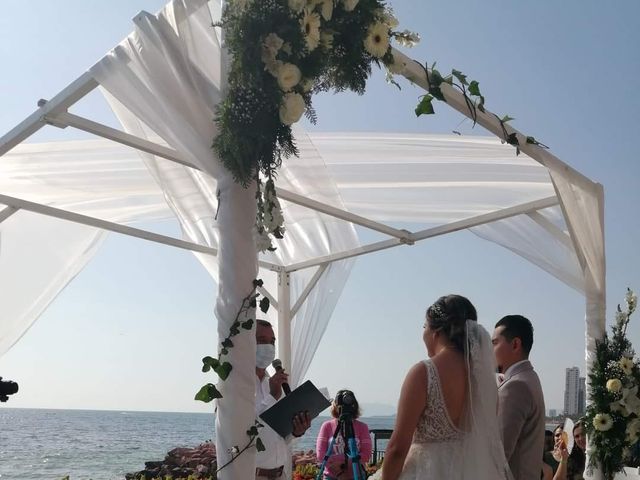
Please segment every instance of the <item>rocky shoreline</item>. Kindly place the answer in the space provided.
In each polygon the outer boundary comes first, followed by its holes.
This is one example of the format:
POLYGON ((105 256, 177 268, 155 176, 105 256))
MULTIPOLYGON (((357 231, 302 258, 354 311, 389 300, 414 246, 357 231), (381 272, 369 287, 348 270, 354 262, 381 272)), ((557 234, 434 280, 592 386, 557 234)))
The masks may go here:
MULTIPOLYGON (((158 478, 164 478, 168 476, 174 480, 187 479, 203 480, 208 479, 215 479, 215 472, 217 468, 217 462, 215 444, 210 441, 193 448, 179 447, 168 452, 163 460, 145 462, 145 468, 141 471, 125 474, 126 480, 150 480, 158 478)), ((300 464, 315 464, 317 460, 313 449, 306 452, 295 452, 291 460, 294 467, 300 464)))

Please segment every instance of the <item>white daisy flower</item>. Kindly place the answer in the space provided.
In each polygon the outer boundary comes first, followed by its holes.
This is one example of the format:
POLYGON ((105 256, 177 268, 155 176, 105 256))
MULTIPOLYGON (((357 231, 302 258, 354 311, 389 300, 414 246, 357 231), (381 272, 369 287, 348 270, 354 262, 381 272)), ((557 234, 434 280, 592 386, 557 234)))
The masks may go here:
POLYGON ((611 429, 613 425, 613 421, 610 415, 605 413, 598 413, 593 420, 593 424, 596 429, 600 431, 607 431, 611 429))
POLYGON ((622 383, 619 379, 615 378, 614 379, 610 379, 606 382, 606 386, 607 390, 613 393, 615 393, 619 392, 622 388, 622 383))
POLYGON ((313 51, 319 45, 320 39, 320 22, 321 24, 320 14, 306 10, 304 16, 300 22, 308 50, 313 51))
POLYGON ((389 48, 389 29, 384 23, 378 23, 369 27, 367 36, 364 41, 364 46, 367 52, 377 58, 381 58, 385 55, 389 48))

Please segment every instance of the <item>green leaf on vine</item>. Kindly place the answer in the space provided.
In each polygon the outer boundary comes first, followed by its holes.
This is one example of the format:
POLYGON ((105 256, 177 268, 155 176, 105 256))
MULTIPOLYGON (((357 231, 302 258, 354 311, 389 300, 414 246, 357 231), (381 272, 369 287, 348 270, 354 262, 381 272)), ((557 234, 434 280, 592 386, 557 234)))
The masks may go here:
POLYGON ((222 348, 220 352, 221 355, 227 355, 229 353, 227 348, 222 348))
POLYGON ((462 85, 468 85, 467 78, 467 76, 461 72, 455 69, 452 69, 452 75, 459 80, 462 85))
POLYGON ((502 123, 506 123, 511 122, 509 121, 516 119, 513 117, 508 116, 510 115, 505 115, 501 120, 502 123))
POLYGON ((211 402, 214 399, 218 399, 223 397, 214 385, 209 383, 202 387, 197 393, 193 399, 207 403, 211 402))
POLYGON ((262 287, 263 285, 263 280, 259 279, 255 279, 254 278, 253 283, 254 288, 262 287))
POLYGON ((415 110, 416 116, 420 117, 418 116, 425 114, 434 114, 434 110, 433 108, 432 101, 434 97, 430 95, 425 95, 422 99, 418 105, 415 110))
POLYGON ((231 339, 227 338, 222 342, 222 346, 228 349, 228 348, 232 348, 234 345, 231 339))
POLYGON ((258 434, 258 430, 256 426, 251 426, 249 430, 246 431, 247 435, 252 436, 257 436, 258 434))
POLYGON ((228 377, 232 369, 232 365, 228 362, 224 362, 224 363, 218 365, 214 370, 222 380, 226 380, 228 377))
POLYGON ((251 299, 249 304, 251 308, 256 308, 257 304, 257 302, 255 298, 253 298, 251 299))
POLYGON ((479 87, 479 82, 474 80, 470 82, 468 89, 470 94, 476 96, 481 96, 480 90, 479 87))
POLYGON ((266 449, 262 441, 258 436, 255 440, 256 444, 256 450, 259 452, 265 451, 266 449))
POLYGON ((265 297, 263 297, 260 301, 259 303, 260 309, 263 313, 267 313, 269 309, 270 305, 270 303, 269 298, 265 297))
POLYGON ((207 372, 211 369, 215 369, 219 363, 219 360, 210 356, 207 356, 202 359, 203 365, 202 370, 203 372, 207 372))
POLYGON ((244 322, 241 323, 242 328, 246 330, 251 330, 253 326, 253 319, 249 319, 244 322))
POLYGON ((230 336, 235 336, 239 334, 240 333, 239 328, 240 324, 239 323, 239 321, 237 325, 234 323, 230 328, 230 336))
POLYGON ((507 138, 507 142, 512 145, 517 146, 519 145, 519 141, 518 140, 517 135, 515 132, 510 134, 509 135, 507 138))

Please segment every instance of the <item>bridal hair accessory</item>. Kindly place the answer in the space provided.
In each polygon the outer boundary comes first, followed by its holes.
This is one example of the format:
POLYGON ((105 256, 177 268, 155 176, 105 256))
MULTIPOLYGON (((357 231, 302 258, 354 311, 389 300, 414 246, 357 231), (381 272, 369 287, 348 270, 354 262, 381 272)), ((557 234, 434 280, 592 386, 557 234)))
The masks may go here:
POLYGON ((445 318, 445 314, 440 306, 440 305, 434 303, 429 309, 431 313, 432 320, 440 319, 445 318))

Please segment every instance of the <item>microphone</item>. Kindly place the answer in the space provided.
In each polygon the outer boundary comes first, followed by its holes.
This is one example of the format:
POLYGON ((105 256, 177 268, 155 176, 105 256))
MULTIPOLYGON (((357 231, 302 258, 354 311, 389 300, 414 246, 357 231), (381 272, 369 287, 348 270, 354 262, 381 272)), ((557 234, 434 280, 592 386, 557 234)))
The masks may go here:
MULTIPOLYGON (((277 359, 273 360, 272 365, 276 372, 283 371, 282 363, 280 359, 277 359)), ((291 390, 289 384, 285 382, 285 383, 282 384, 282 388, 285 395, 286 396, 290 394, 291 390)))

